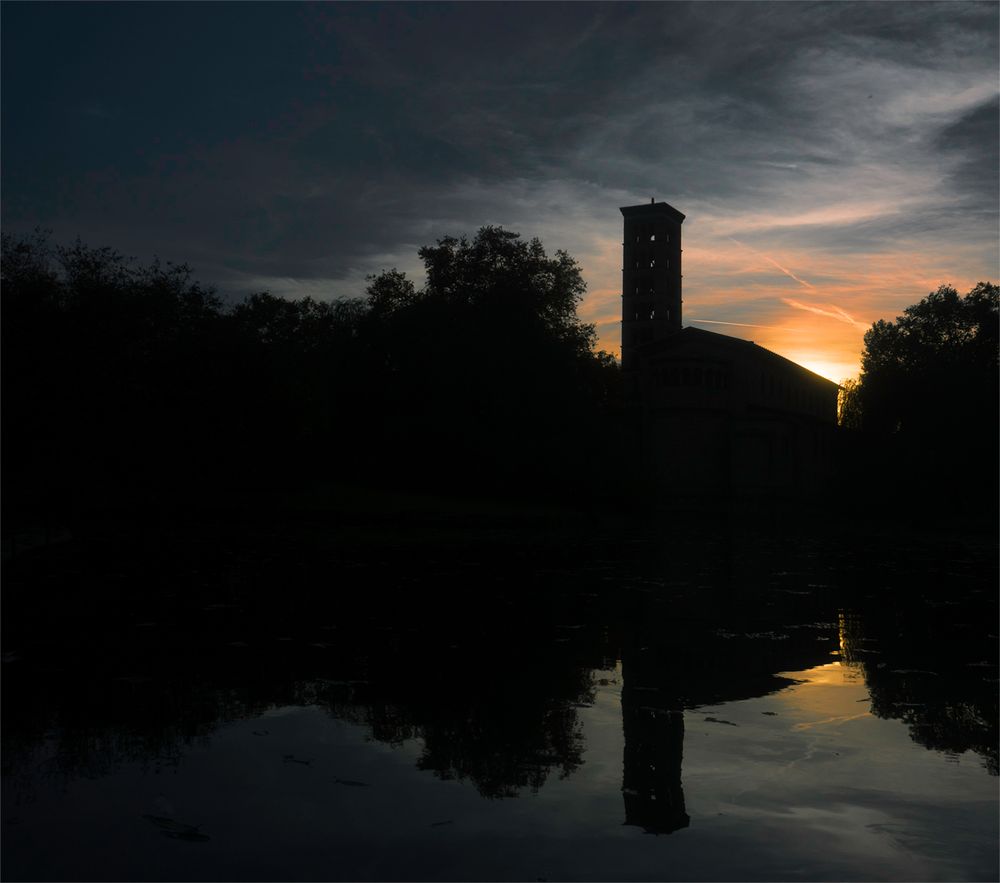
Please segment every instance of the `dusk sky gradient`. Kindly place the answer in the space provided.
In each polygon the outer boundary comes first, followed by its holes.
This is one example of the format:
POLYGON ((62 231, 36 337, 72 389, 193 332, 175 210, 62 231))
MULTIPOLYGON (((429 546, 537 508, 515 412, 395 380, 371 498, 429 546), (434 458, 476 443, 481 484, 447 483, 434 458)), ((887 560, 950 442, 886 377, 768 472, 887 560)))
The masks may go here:
POLYGON ((262 289, 288 297, 335 298, 362 294, 366 274, 395 266, 422 282, 418 247, 492 223, 541 239, 550 253, 564 248, 580 262, 589 289, 579 315, 598 326, 601 348, 619 350, 622 206, 663 199, 684 213, 684 323, 753 340, 836 381, 857 374, 864 330, 876 319, 893 317, 944 282, 965 292, 980 280, 998 280, 999 6, 995 3, 411 4, 71 4, 6 2, 2 8, 2 223, 7 233, 51 228, 54 241, 109 245, 129 255, 190 263, 199 279, 233 299, 262 289))

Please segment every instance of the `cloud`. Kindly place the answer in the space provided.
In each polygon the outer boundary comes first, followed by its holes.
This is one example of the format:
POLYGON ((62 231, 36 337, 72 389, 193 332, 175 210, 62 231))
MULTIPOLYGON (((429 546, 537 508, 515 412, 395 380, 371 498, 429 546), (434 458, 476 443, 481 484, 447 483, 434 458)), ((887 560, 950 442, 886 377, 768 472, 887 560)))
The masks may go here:
POLYGON ((684 226, 684 310, 706 322, 753 328, 785 354, 810 338, 841 364, 859 356, 862 321, 898 313, 941 283, 996 277, 998 8, 992 4, 597 4, 520 7, 489 4, 361 4, 231 7, 84 6, 49 16, 24 3, 4 19, 3 226, 14 231, 39 225, 135 254, 190 262, 201 276, 233 293, 265 287, 279 294, 335 297, 361 293, 365 274, 395 265, 420 278, 419 246, 493 222, 567 250, 581 262, 589 288, 580 316, 597 323, 603 347, 618 349, 621 206, 665 198, 689 216, 684 226), (144 55, 120 36, 153 19, 174 37, 144 55), (68 45, 85 52, 83 81, 58 59, 68 45), (67 112, 97 103, 116 118, 67 112), (52 72, 43 82, 23 74, 38 67, 52 72), (161 71, 180 71, 184 89, 161 71), (240 40, 218 39, 235 27, 240 40))
POLYGON ((963 195, 965 205, 972 213, 995 216, 1000 206, 1000 139, 997 134, 1000 129, 1000 97, 994 93, 988 100, 966 112, 957 119, 940 129, 935 138, 935 146, 944 157, 950 158, 948 180, 956 192, 963 195))

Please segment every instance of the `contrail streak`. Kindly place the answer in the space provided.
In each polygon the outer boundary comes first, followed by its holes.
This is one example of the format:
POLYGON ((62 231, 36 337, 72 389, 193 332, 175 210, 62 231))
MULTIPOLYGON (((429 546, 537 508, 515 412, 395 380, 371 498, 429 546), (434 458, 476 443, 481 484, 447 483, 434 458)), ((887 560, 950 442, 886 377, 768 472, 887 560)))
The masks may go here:
POLYGON ((799 331, 802 329, 788 328, 782 328, 782 326, 777 326, 757 324, 732 322, 713 320, 694 319, 688 318, 687 322, 727 325, 746 327, 771 329, 793 331, 799 331))
POLYGON ((802 303, 788 298, 782 298, 783 302, 792 307, 835 319, 859 328, 868 328, 866 324, 857 320, 844 310, 834 305, 828 305, 824 308, 802 303))
POLYGON ((727 237, 736 244, 751 251, 753 253, 770 263, 786 275, 805 287, 815 290, 815 286, 803 279, 799 277, 789 270, 767 255, 731 237, 727 237))

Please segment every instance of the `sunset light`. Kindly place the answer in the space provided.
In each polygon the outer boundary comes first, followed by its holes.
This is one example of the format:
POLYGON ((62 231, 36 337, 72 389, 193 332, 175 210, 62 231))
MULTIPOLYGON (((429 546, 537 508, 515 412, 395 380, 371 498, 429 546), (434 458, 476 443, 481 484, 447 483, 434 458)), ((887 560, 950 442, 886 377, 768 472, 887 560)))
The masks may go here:
MULTIPOLYGON (((815 250, 800 247, 775 250, 775 257, 715 233, 691 214, 685 225, 684 266, 684 323, 751 340, 838 383, 859 375, 864 332, 878 319, 894 319, 905 307, 946 283, 965 293, 978 282, 998 276, 990 249, 959 243, 945 251, 920 248, 913 242, 900 241, 898 251, 841 254, 817 244, 815 250)), ((619 353, 620 286, 591 288, 580 314, 598 326, 600 348, 619 353)), ((603 281, 619 274, 620 256, 608 257, 618 241, 609 241, 584 264, 586 277, 603 281)))
POLYGON ((486 3, 401 0, 198 3, 0 0, 2 547, 2 880, 612 881, 998 880, 997 547, 1000 474, 1000 3, 832 0, 486 3))

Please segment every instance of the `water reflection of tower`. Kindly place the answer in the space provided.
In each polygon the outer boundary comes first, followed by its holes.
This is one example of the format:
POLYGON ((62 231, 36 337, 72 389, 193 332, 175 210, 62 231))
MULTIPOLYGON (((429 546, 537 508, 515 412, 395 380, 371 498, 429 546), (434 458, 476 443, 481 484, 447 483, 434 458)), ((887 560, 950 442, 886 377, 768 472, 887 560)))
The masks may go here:
POLYGON ((622 706, 624 747, 622 788, 625 808, 625 824, 642 827, 648 833, 669 833, 687 827, 691 821, 686 813, 681 778, 684 730, 683 712, 673 698, 657 684, 657 669, 663 670, 654 664, 650 648, 634 648, 630 653, 623 648, 622 659, 622 706))

